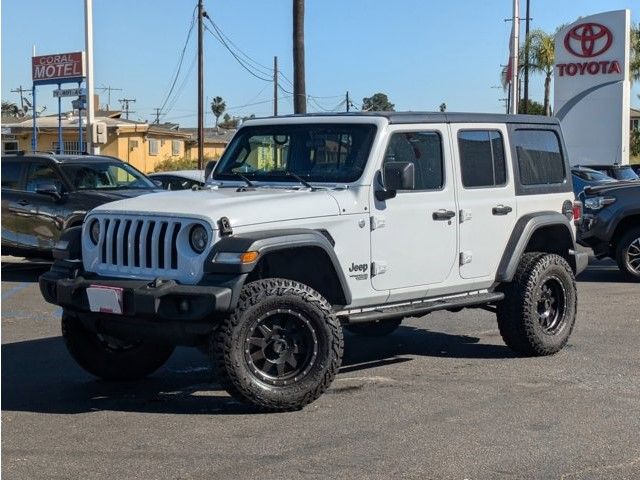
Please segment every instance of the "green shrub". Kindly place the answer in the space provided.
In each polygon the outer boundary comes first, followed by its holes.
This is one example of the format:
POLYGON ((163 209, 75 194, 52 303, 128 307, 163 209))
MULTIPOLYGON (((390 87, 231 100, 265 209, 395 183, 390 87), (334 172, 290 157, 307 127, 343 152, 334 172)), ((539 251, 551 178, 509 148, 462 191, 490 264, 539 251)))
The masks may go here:
MULTIPOLYGON (((158 162, 155 166, 154 172, 161 172, 183 170, 194 170, 198 168, 197 159, 193 158, 181 157, 165 157, 164 159, 158 162)), ((205 157, 205 165, 211 158, 205 157)))

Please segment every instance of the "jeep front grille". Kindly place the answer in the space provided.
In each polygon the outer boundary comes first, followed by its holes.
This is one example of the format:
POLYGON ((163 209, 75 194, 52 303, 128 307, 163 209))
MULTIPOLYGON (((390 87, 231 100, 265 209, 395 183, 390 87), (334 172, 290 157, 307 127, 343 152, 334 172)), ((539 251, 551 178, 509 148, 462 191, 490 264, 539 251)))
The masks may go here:
POLYGON ((131 269, 178 270, 178 258, 177 239, 182 225, 180 221, 145 219, 135 219, 120 217, 100 218, 99 263, 124 268, 131 269))

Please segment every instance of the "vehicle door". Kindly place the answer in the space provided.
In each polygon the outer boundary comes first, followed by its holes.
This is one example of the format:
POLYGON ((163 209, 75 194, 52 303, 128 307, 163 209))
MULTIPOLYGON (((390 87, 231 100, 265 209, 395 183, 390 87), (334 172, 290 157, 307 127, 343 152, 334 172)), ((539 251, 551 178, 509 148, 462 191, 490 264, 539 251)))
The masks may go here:
POLYGON ((55 165, 50 161, 37 159, 30 162, 27 168, 24 191, 22 195, 23 200, 28 203, 29 207, 24 213, 25 223, 22 228, 28 247, 44 250, 51 249, 57 241, 64 226, 64 203, 63 199, 67 192, 65 185, 55 165), (59 196, 44 192, 49 186, 54 186, 59 196))
POLYGON ((451 133, 460 173, 457 179, 460 226, 459 231, 460 253, 459 261, 461 277, 466 279, 495 276, 499 263, 515 224, 517 216, 512 166, 508 160, 508 133, 505 125, 483 125, 479 128, 471 128, 465 125, 451 125, 451 133))
POLYGON ((386 162, 409 162, 414 165, 415 177, 415 189, 398 191, 395 197, 380 202, 374 196, 371 223, 371 239, 372 263, 371 282, 375 290, 387 290, 415 287, 443 282, 448 277, 454 266, 457 253, 456 237, 457 220, 452 165, 446 124, 429 124, 425 125, 391 127, 384 157, 381 163, 381 172, 386 162))
POLYGON ((1 180, 2 192, 1 205, 2 243, 14 246, 19 246, 23 245, 23 240, 19 233, 19 223, 18 218, 25 206, 20 203, 24 200, 21 197, 25 162, 20 158, 12 159, 3 159, 1 166, 1 180))

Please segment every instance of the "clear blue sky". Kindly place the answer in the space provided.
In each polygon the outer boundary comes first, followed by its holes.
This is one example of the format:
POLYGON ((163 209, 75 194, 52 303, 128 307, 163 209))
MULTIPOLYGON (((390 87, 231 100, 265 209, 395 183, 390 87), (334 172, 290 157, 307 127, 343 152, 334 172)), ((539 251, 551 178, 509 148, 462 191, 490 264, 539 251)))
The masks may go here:
MULTIPOLYGON (((500 65, 507 60, 510 24, 503 21, 511 15, 511 0, 444 0, 306 0, 306 53, 307 93, 319 97, 308 105, 311 112, 336 107, 348 89, 358 107, 363 97, 379 91, 387 93, 398 110, 434 110, 445 101, 450 111, 502 111, 502 90, 490 88, 499 84, 500 65)), ((193 13, 194 0, 94 0, 95 85, 123 88, 112 94, 111 105, 115 107, 119 97, 135 98, 133 119, 152 120, 155 107, 160 107, 171 82, 193 13)), ((83 0, 2 0, 2 98, 17 102, 20 98, 9 90, 21 85, 30 89, 30 57, 33 44, 38 54, 84 50, 83 0)), ((292 79, 291 32, 291 0, 204 0, 208 13, 235 44, 262 64, 269 66, 277 54, 284 75, 292 79)), ((205 33, 205 95, 209 98, 218 95, 225 99, 230 115, 268 115, 272 107, 270 103, 241 106, 270 100, 273 87, 247 73, 211 35, 205 33)), ((574 21, 577 17, 608 10, 631 8, 633 22, 640 22, 640 0, 532 0, 532 27, 552 32, 558 25, 574 21)), ((167 103, 174 106, 163 119, 191 126, 196 122, 196 69, 188 70, 195 58, 195 29, 177 86, 185 85, 178 98, 167 103)), ((40 99, 47 102, 47 113, 56 112, 50 86, 38 89, 40 99)), ((542 77, 533 76, 531 98, 542 101, 542 77)), ((292 111, 291 99, 285 98, 279 103, 282 114, 292 111)), ((638 105, 640 89, 635 85, 631 103, 638 105)), ((101 93, 101 103, 106 103, 106 93, 101 93)), ((211 125, 214 119, 209 114, 206 124, 211 125)))

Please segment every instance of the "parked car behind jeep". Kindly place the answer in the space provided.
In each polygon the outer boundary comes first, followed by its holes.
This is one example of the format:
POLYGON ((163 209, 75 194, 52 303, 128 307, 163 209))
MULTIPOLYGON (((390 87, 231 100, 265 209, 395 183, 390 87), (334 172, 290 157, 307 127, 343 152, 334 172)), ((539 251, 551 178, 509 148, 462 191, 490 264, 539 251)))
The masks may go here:
POLYGON ((51 250, 58 240, 63 230, 75 226, 82 225, 86 212, 104 203, 157 191, 156 185, 132 166, 116 158, 104 156, 36 154, 19 154, 2 156, 2 254, 28 257, 51 258, 51 250))
POLYGON ((578 231, 578 240, 580 244, 592 248, 596 257, 601 258, 609 257, 616 260, 620 269, 630 278, 640 282, 640 182, 632 181, 588 187, 580 194, 580 199, 583 203, 584 213, 581 226, 578 231))

